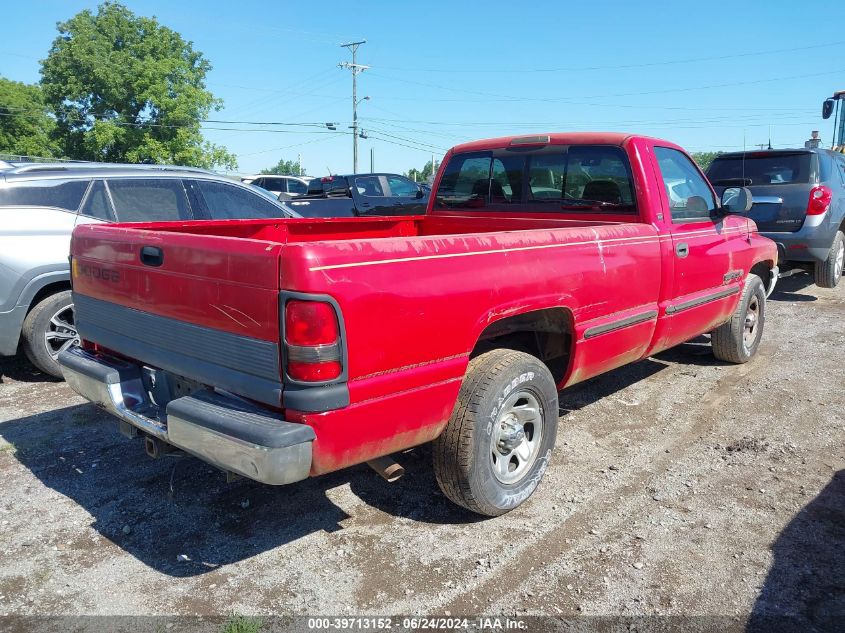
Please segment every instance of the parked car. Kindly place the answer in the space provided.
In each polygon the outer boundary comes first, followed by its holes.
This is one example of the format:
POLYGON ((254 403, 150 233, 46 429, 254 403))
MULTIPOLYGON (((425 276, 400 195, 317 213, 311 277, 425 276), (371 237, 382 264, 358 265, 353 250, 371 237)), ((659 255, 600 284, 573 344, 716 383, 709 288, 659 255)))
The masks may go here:
POLYGON ((223 219, 292 217, 297 214, 257 189, 205 171, 180 167, 86 164, 30 164, 0 171, 0 355, 14 355, 21 344, 26 355, 37 368, 53 376, 62 377, 56 358, 59 352, 77 341, 71 294, 68 258, 70 238, 74 226, 89 223, 115 222, 184 221, 198 219, 223 219))
POLYGON ((371 174, 343 175, 328 176, 311 180, 306 194, 290 201, 290 206, 305 217, 345 217, 379 215, 411 215, 424 213, 429 196, 422 186, 403 176, 386 173, 373 173, 371 174))
POLYGON ((270 192, 279 199, 286 200, 303 195, 307 192, 310 177, 285 176, 269 175, 259 175, 242 178, 244 182, 261 188, 270 192))
POLYGON ((814 274, 815 282, 819 287, 832 288, 840 282, 845 264, 845 155, 822 149, 794 149, 728 153, 718 156, 708 168, 707 175, 719 193, 727 187, 746 186, 752 191, 754 204, 748 216, 756 222, 761 233, 777 243, 781 262, 787 263, 786 268, 806 267, 814 274))
POLYGON ((58 355, 70 387, 117 416, 126 435, 144 435, 147 451, 155 457, 174 445, 220 468, 268 484, 286 484, 392 454, 432 440, 435 476, 448 499, 479 514, 495 516, 517 507, 534 492, 549 464, 558 425, 558 390, 710 332, 715 357, 731 363, 746 363, 758 352, 766 317, 766 292, 777 280, 777 249, 743 214, 751 205, 747 188, 726 189, 722 204, 702 173, 680 146, 634 135, 578 133, 499 138, 460 145, 446 154, 425 216, 262 221, 234 228, 231 224, 77 226, 72 245, 77 323, 83 344, 58 355), (683 205, 669 203, 664 184, 682 174, 688 186, 683 205))

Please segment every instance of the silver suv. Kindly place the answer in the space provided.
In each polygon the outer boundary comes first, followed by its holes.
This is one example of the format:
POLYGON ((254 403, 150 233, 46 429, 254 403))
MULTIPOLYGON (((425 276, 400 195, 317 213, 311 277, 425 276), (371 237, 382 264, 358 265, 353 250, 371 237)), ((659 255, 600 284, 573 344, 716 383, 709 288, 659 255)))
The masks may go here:
POLYGON ((68 258, 70 237, 74 226, 85 223, 300 217, 265 191, 204 170, 167 166, 86 164, 33 164, 0 170, 0 355, 14 355, 21 346, 30 361, 42 371, 56 377, 62 377, 56 358, 59 352, 76 342, 68 258))

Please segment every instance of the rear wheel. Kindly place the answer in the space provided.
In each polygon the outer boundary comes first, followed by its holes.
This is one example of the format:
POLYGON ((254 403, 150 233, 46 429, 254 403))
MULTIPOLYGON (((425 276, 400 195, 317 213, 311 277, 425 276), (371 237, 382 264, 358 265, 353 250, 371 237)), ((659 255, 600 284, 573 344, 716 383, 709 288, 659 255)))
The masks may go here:
POLYGON ((832 288, 836 287, 842 277, 845 266, 845 236, 842 231, 837 232, 826 261, 815 263, 815 282, 817 286, 825 288, 832 288))
POLYGON ((434 470, 440 488, 449 499, 467 509, 486 516, 496 516, 516 508, 532 494, 545 473, 555 441, 558 421, 558 402, 556 385, 547 367, 536 358, 526 353, 511 350, 497 349, 480 355, 471 361, 462 385, 455 409, 445 430, 433 443, 434 470))
POLYGON ((714 356, 721 360, 734 363, 746 363, 755 355, 762 337, 765 322, 766 300, 765 289, 761 279, 756 275, 751 274, 747 277, 740 301, 731 319, 720 327, 713 331, 711 340, 714 356))
POLYGON ((57 378, 62 378, 62 371, 57 361, 58 353, 80 342, 75 325, 71 292, 67 290, 47 296, 32 308, 25 319, 22 330, 24 351, 30 362, 43 372, 57 378))

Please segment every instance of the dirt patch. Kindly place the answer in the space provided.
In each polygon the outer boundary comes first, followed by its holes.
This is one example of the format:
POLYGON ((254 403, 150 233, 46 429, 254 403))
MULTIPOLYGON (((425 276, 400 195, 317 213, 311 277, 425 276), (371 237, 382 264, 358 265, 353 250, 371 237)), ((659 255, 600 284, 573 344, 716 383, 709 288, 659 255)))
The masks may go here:
POLYGON ((426 446, 397 456, 408 474, 390 485, 362 466, 280 489, 244 481, 227 484, 220 473, 190 457, 147 458, 140 443, 121 437, 109 417, 73 394, 64 384, 42 380, 20 359, 0 361, 0 614, 169 614, 225 616, 233 610, 249 614, 491 614, 727 616, 763 629, 770 616, 792 615, 798 629, 820 629, 842 610, 845 581, 845 389, 845 289, 821 290, 799 277, 785 280, 771 302, 760 357, 742 367, 721 364, 712 357, 706 337, 562 392, 560 431, 553 462, 538 492, 522 507, 503 517, 484 521, 453 506, 437 491, 426 446))

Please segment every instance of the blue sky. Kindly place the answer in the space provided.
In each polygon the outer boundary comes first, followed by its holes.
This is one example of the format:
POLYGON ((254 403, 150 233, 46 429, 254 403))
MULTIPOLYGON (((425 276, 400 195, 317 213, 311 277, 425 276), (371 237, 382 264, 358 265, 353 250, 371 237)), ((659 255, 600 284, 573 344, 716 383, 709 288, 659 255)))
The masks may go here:
MULTIPOLYGON (((301 154, 304 170, 313 175, 351 171, 351 74, 336 65, 351 58, 339 43, 366 38, 357 60, 372 67, 359 76, 359 97, 371 97, 359 106, 359 118, 369 137, 359 141, 359 170, 369 170, 370 148, 374 148, 376 170, 401 172, 420 166, 456 143, 484 137, 542 131, 623 130, 667 138, 693 151, 736 149, 769 141, 776 146, 800 145, 815 128, 828 143, 833 122, 820 119, 821 102, 836 89, 845 89, 845 1, 687 2, 629 2, 594 0, 590 2, 394 2, 254 2, 129 0, 124 3, 138 14, 153 15, 192 42, 213 64, 207 85, 226 105, 209 118, 231 121, 302 123, 337 122, 338 134, 316 127, 207 124, 232 130, 206 130, 206 137, 238 155, 239 171, 249 173, 301 154)), ((0 76, 33 83, 60 21, 97 3, 72 0, 6 3, 0 23, 0 76)))

